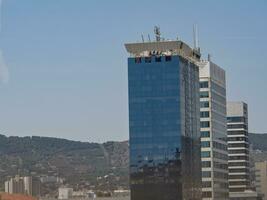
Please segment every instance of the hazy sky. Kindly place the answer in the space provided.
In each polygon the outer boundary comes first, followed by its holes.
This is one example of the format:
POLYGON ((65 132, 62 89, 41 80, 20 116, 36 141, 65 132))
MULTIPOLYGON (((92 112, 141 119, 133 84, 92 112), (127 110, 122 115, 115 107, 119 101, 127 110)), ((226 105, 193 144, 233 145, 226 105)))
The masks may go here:
POLYGON ((9 70, 9 81, 3 69, 0 65, 1 77, 5 79, 0 85, 0 133, 8 135, 34 135, 51 136, 86 141, 128 140, 127 55, 123 43, 140 41, 142 32, 145 36, 149 33, 152 38, 154 25, 160 25, 163 36, 168 39, 174 39, 178 37, 191 45, 192 41, 192 27, 194 23, 198 23, 200 43, 204 58, 209 52, 212 56, 212 60, 227 71, 228 100, 243 100, 249 104, 249 130, 255 132, 267 132, 267 102, 267 4, 265 0, 249 1, 237 0, 211 1, 179 0, 154 0, 149 1, 133 0, 129 1, 123 0, 104 1, 99 0, 3 0, 2 11, 2 31, 0 37, 0 47, 3 55, 0 61, 3 66, 3 58, 9 70))

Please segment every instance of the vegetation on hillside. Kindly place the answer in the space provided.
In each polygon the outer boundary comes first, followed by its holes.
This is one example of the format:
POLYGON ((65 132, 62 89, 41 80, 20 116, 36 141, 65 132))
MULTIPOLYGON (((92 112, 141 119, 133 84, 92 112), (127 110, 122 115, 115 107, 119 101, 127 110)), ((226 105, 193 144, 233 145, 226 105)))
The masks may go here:
POLYGON ((101 144, 96 143, 80 142, 63 139, 44 137, 39 137, 35 136, 31 137, 7 137, 3 135, 0 135, 0 183, 3 190, 3 182, 7 179, 18 174, 22 176, 26 175, 41 176, 57 176, 65 179, 64 183, 73 186, 77 186, 77 184, 82 184, 82 187, 94 187, 116 189, 117 187, 128 188, 128 142, 109 142, 101 144))
MULTIPOLYGON (((3 191, 3 182, 9 178, 18 174, 22 176, 26 175, 39 176, 56 176, 64 179, 64 185, 81 188, 101 190, 111 190, 121 188, 128 189, 128 165, 129 161, 128 154, 128 142, 107 142, 102 144, 85 142, 72 141, 63 139, 44 137, 7 137, 0 134, 0 185, 3 191)), ((267 160, 267 134, 254 134, 250 133, 249 138, 250 142, 255 150, 252 154, 256 160, 267 160)), ((58 186, 52 186, 49 183, 43 191, 55 190, 58 186)))

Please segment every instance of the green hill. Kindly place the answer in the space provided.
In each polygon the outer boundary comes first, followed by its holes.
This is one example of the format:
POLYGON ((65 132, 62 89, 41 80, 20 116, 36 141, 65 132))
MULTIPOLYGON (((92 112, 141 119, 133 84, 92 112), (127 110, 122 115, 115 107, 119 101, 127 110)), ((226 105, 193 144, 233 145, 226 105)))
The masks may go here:
MULTIPOLYGON (((128 154, 128 142, 107 142, 102 144, 85 142, 81 142, 55 138, 32 136, 34 137, 7 137, 3 135, 0 135, 0 185, 3 190, 3 182, 9 177, 17 174, 21 175, 46 176, 57 176, 64 179, 64 184, 74 187, 93 189, 105 189, 128 188, 128 165, 129 161, 128 154)), ((267 160, 267 134, 261 134, 249 133, 249 139, 256 153, 252 155, 257 159, 267 160)))
POLYGON ((253 149, 257 150, 266 151, 267 151, 267 134, 262 134, 250 133, 249 136, 249 140, 253 147, 253 149))
POLYGON ((77 186, 77 184, 83 184, 87 187, 97 187, 102 188, 104 187, 112 189, 118 187, 128 188, 128 142, 107 142, 102 144, 94 143, 72 141, 63 139, 44 137, 7 137, 3 135, 0 135, 0 183, 3 188, 3 182, 9 177, 17 174, 22 175, 46 176, 49 175, 58 176, 65 179, 65 183, 72 186, 77 186))

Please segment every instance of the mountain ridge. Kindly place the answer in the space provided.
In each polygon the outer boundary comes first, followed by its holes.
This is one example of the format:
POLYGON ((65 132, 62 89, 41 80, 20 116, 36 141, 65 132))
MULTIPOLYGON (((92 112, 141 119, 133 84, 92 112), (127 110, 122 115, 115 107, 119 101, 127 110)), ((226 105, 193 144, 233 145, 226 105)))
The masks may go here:
POLYGON ((18 174, 22 176, 54 176, 64 178, 64 183, 72 186, 80 184, 90 187, 116 189, 117 187, 128 188, 128 141, 116 142, 95 143, 75 141, 65 139, 49 137, 33 136, 20 137, 16 136, 8 136, 0 135, 0 187, 3 191, 3 182, 9 178, 18 174), (98 178, 109 175, 109 179, 100 181, 98 178))
MULTIPOLYGON (((24 137, 0 135, 0 189, 3 189, 3 184, 5 180, 18 174, 22 176, 28 175, 41 177, 46 176, 54 176, 62 178, 64 180, 63 184, 73 187, 78 186, 87 189, 102 189, 109 190, 121 188, 125 189, 129 189, 128 183, 129 181, 129 145, 128 141, 124 141, 118 142, 114 141, 110 141, 102 143, 76 141, 60 138, 36 136, 26 136, 24 137)), ((254 150, 252 155, 256 160, 267 160, 267 134, 249 133, 249 140, 254 150)))

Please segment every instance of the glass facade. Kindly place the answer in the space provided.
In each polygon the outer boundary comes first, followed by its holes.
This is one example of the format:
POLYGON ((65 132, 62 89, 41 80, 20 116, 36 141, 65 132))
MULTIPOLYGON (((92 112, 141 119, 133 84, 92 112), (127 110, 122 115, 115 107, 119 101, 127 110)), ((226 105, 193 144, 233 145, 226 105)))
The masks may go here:
POLYGON ((131 200, 164 200, 201 199, 201 194, 200 129, 199 120, 200 115, 199 110, 199 73, 196 65, 177 55, 171 56, 163 56, 133 57, 128 58, 129 111, 130 153, 130 176, 131 200))

